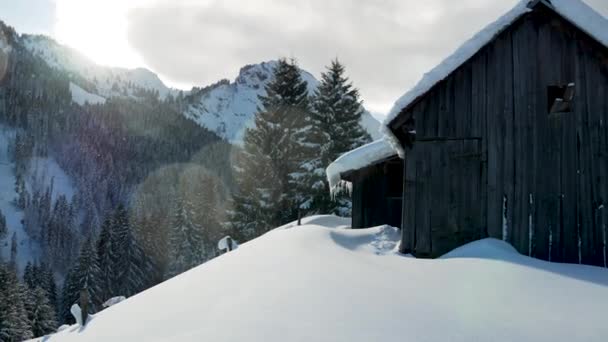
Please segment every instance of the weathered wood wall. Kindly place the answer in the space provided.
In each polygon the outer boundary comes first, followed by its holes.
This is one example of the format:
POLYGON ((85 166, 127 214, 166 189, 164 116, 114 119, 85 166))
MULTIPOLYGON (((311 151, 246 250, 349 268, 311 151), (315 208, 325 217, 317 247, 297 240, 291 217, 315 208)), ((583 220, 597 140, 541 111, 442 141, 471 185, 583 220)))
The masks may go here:
POLYGON ((403 192, 401 191, 403 178, 403 161, 397 157, 387 160, 387 161, 358 170, 347 176, 347 179, 353 183, 352 196, 352 228, 367 228, 386 224, 397 227, 401 227, 402 205, 403 192))
POLYGON ((521 253, 546 260, 606 266, 606 249, 608 210, 604 205, 608 195, 608 68, 608 50, 548 9, 536 8, 513 25, 410 108, 403 117, 414 116, 416 124, 417 140, 407 157, 403 219, 404 224, 402 250, 424 256, 438 256, 469 241, 483 236, 508 240, 521 253), (552 85, 564 85, 575 82, 576 92, 571 113, 549 115, 547 88, 552 85), (471 155, 466 163, 459 160, 459 155, 471 155), (468 220, 476 211, 480 214, 478 220, 468 220), (479 152, 478 164, 472 155, 479 152))

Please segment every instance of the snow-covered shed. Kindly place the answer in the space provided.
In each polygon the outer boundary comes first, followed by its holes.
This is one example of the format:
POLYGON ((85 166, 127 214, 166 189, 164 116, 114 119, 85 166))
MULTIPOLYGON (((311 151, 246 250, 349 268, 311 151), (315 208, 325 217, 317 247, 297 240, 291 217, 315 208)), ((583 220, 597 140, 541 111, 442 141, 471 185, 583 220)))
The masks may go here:
POLYGON ((400 227, 401 223, 403 168, 403 160, 398 157, 397 153, 386 140, 381 139, 349 152, 343 155, 331 164, 327 169, 327 175, 333 195, 346 189, 351 193, 352 201, 352 228, 367 228, 386 224, 396 227, 400 227))
POLYGON ((607 266, 608 184, 608 21, 580 0, 523 0, 498 20, 480 32, 424 77, 413 89, 398 100, 383 124, 386 138, 405 160, 402 251, 425 257, 434 257, 473 240, 490 237, 507 240, 521 253, 547 260, 607 266))

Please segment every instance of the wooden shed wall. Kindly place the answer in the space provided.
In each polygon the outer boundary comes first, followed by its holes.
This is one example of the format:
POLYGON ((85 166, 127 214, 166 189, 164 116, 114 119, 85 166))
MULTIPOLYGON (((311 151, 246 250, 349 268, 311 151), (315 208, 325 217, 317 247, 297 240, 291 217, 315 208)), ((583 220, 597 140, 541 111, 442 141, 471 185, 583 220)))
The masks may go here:
POLYGON ((402 189, 403 179, 403 161, 396 157, 391 160, 385 162, 370 166, 352 173, 348 178, 353 183, 352 196, 352 228, 367 228, 387 224, 396 227, 401 227, 401 218, 403 193, 402 189))
MULTIPOLYGON (((537 9, 519 20, 450 76, 436 86, 401 117, 415 117, 417 140, 407 157, 403 220, 404 224, 402 249, 423 256, 436 256, 478 237, 490 237, 507 240, 521 253, 546 260, 606 266, 606 251, 608 208, 604 208, 608 193, 608 50, 549 9, 537 9), (450 174, 424 174, 425 164, 432 164, 429 158, 445 158, 429 155, 429 145, 442 140, 479 141, 479 189, 445 194, 460 197, 446 201, 446 209, 437 208, 433 199, 424 197, 450 182, 470 182, 471 174, 455 171, 450 174), (551 85, 565 85, 575 82, 576 92, 572 113, 549 115, 547 88, 551 85), (448 232, 456 228, 469 237, 446 242, 437 232, 448 232), (453 228, 444 222, 464 223, 462 218, 478 210, 481 220, 453 228), (449 205, 456 202, 475 204, 460 211, 450 210, 449 205)), ((455 156, 449 154, 447 161, 436 165, 447 165, 455 156)))

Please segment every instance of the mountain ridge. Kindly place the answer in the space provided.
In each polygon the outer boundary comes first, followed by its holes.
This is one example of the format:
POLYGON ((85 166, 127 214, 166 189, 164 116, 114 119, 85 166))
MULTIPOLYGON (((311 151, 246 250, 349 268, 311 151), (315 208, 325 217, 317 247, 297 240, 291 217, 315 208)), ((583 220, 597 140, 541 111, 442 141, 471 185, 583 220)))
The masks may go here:
MULTIPOLYGON (((27 51, 44 60, 51 68, 66 72, 73 84, 71 88, 75 102, 82 105, 86 102, 101 103, 107 98, 116 97, 127 97, 136 98, 149 94, 164 99, 168 97, 186 96, 187 105, 182 112, 185 116, 234 144, 241 144, 245 128, 252 127, 255 115, 260 105, 259 96, 265 94, 264 87, 271 78, 277 62, 272 60, 243 66, 234 80, 223 79, 203 87, 193 87, 189 92, 168 87, 154 72, 145 68, 125 69, 127 68, 100 66, 70 47, 60 44, 49 36, 23 34, 18 38, 27 51)), ((366 109, 361 123, 374 139, 379 138, 379 122, 366 109)), ((303 79, 309 84, 309 94, 313 93, 319 82, 310 72, 300 68, 303 79)))

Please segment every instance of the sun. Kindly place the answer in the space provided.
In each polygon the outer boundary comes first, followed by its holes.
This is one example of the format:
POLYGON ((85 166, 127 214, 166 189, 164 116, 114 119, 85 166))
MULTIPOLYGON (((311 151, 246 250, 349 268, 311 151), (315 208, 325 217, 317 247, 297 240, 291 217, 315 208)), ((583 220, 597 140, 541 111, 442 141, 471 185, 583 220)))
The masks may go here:
POLYGON ((145 66, 141 56, 130 46, 127 36, 127 15, 129 10, 136 6, 145 5, 146 0, 56 0, 56 22, 54 30, 54 36, 61 43, 69 46, 77 50, 97 63, 103 65, 131 68, 145 66))

